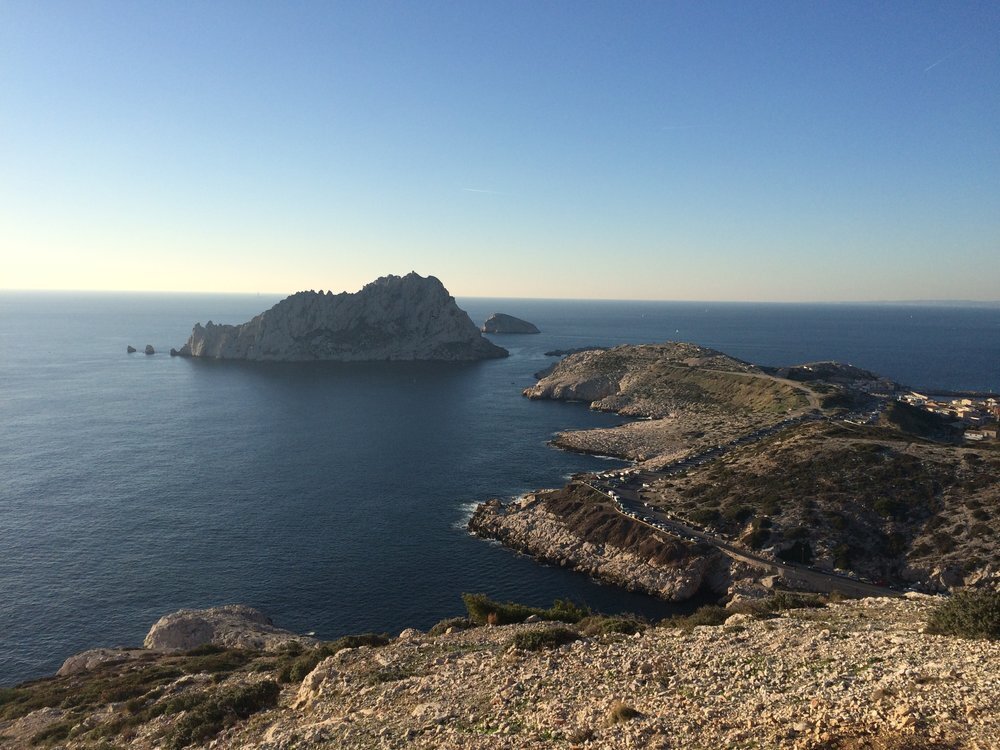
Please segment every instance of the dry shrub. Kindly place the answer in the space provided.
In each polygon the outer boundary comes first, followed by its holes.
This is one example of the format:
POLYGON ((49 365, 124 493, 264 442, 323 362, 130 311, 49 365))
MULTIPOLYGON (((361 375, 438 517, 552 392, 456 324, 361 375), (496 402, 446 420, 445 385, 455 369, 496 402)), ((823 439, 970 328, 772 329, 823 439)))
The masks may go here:
POLYGON ((608 726, 627 722, 642 715, 640 712, 634 708, 620 701, 616 701, 611 706, 605 719, 605 724, 608 726))

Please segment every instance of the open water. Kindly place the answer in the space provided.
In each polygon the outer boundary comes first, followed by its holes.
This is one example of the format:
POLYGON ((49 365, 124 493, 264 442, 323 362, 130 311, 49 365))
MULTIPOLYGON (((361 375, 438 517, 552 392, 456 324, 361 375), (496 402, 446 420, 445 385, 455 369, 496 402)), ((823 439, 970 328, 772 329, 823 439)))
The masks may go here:
POLYGON ((511 358, 472 364, 249 364, 171 359, 165 352, 184 343, 195 321, 243 322, 278 300, 256 296, 82 294, 0 292, 0 686, 52 673, 66 656, 97 645, 137 645, 156 618, 175 609, 241 602, 262 608, 281 626, 327 638, 370 630, 394 632, 461 612, 460 592, 475 591, 537 605, 566 596, 601 610, 665 615, 670 606, 552 568, 469 536, 463 527, 473 502, 559 484, 572 472, 616 465, 600 459, 559 452, 546 444, 555 431, 617 424, 620 419, 571 404, 527 401, 519 394, 551 360, 546 349, 671 340, 691 340, 764 365, 837 358, 921 388, 1000 390, 1000 308, 962 307, 762 305, 459 299, 476 322, 499 310, 536 322, 542 335, 492 337, 511 351, 511 358), (148 342, 159 352, 149 358, 140 352, 148 342), (127 343, 141 350, 127 356, 127 343))

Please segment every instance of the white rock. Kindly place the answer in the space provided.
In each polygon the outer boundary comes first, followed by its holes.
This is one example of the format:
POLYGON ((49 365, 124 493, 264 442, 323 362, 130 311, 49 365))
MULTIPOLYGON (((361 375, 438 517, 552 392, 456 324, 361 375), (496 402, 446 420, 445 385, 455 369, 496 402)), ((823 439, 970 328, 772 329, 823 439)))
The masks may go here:
POLYGON ((227 605, 203 610, 182 610, 164 616, 153 625, 143 642, 146 649, 168 651, 185 651, 207 644, 230 648, 245 648, 274 650, 294 641, 306 645, 315 644, 315 639, 275 627, 269 618, 258 610, 242 605, 227 605))

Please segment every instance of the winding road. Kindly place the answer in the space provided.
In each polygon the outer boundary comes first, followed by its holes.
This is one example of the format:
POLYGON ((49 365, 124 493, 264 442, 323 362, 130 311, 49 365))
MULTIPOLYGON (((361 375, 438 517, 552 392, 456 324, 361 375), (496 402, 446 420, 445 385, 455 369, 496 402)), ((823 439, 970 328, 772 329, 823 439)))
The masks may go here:
MULTIPOLYGON (((759 441, 795 424, 829 418, 814 411, 760 429, 722 445, 674 462, 655 472, 647 471, 630 474, 628 480, 613 484, 611 478, 600 475, 596 480, 578 482, 611 500, 617 511, 648 527, 686 540, 706 543, 716 548, 731 558, 781 576, 792 585, 818 592, 829 593, 836 591, 853 597, 882 596, 902 596, 900 591, 835 573, 817 570, 809 566, 779 561, 735 545, 728 540, 695 527, 644 503, 640 494, 642 485, 656 478, 673 475, 716 459, 733 448, 759 441)), ((857 415, 849 414, 836 421, 852 421, 857 415)), ((873 421, 878 413, 872 413, 867 421, 873 421)))

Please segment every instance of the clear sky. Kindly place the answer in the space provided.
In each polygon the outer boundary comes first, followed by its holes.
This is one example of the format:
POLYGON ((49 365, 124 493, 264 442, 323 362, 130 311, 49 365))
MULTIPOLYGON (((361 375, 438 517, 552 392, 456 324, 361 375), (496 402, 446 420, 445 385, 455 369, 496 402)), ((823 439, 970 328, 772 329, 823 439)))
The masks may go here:
POLYGON ((1000 3, 990 2, 468 2, 223 2, 0 1, 0 288, 286 292, 309 288, 353 291, 379 275, 412 271, 438 276, 454 295, 639 299, 770 300, 996 299, 1000 297, 1000 3))

